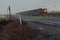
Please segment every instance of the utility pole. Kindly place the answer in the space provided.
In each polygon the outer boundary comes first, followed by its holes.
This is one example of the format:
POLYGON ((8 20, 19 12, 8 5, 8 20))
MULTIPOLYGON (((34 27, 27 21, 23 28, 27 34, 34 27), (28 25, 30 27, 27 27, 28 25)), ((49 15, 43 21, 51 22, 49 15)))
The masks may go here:
POLYGON ((9 19, 11 19, 11 9, 9 4, 8 8, 9 14, 9 19))

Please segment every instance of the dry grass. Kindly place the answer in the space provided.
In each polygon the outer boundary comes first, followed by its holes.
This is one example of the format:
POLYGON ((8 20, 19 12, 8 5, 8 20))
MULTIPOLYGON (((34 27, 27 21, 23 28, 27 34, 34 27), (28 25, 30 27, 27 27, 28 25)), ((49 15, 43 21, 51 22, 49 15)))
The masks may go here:
POLYGON ((36 36, 32 29, 28 28, 27 28, 23 25, 21 28, 19 21, 14 21, 8 24, 2 28, 1 27, 0 34, 0 40, 35 40, 36 36))

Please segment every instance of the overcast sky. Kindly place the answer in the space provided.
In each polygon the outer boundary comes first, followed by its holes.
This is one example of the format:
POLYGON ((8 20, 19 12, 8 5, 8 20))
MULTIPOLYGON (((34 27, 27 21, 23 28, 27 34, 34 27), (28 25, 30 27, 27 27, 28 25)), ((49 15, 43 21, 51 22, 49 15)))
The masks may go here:
POLYGON ((48 8, 49 12, 50 10, 54 10, 57 11, 55 10, 60 11, 60 0, 0 0, 0 14, 7 13, 7 9, 10 4, 12 13, 22 12, 23 11, 35 9, 40 8, 48 8))

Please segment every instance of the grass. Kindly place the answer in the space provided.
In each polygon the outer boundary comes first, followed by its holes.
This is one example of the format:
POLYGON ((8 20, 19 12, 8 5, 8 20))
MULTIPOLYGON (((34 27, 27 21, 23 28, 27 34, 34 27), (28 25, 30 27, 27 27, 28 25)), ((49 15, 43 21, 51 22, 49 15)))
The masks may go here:
POLYGON ((9 18, 0 18, 0 22, 2 20, 9 20, 9 18))
POLYGON ((55 16, 38 16, 26 15, 26 17, 33 18, 58 18, 55 16))

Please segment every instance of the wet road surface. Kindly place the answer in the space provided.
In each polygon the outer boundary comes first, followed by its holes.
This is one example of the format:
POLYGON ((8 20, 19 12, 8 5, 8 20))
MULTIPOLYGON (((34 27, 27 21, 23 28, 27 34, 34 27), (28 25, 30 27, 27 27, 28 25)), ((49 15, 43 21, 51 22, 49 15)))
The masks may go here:
POLYGON ((60 40, 60 18, 30 18, 23 16, 20 15, 20 16, 16 18, 20 18, 21 16, 22 20, 23 20, 27 22, 26 27, 28 27, 35 31, 37 36, 37 39, 35 40, 60 40))

